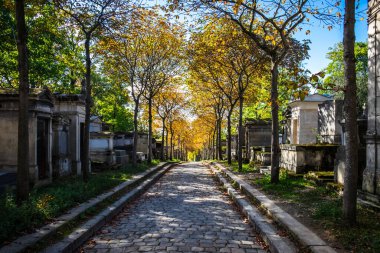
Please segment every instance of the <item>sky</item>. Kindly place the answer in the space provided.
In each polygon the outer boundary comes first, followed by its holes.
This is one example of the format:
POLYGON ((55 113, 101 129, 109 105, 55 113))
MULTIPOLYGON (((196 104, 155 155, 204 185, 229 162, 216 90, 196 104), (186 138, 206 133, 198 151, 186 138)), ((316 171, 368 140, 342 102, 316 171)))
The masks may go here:
MULTIPOLYGON (((309 54, 310 54, 310 59, 306 60, 305 63, 306 68, 310 70, 312 74, 320 71, 326 67, 329 61, 326 57, 327 53, 331 47, 338 43, 343 41, 343 24, 336 26, 330 32, 327 28, 323 28, 322 25, 315 23, 314 25, 307 28, 311 31, 310 35, 306 35, 304 31, 297 34, 296 37, 299 40, 305 39, 309 39, 311 42, 309 54)), ((367 20, 365 12, 367 8, 367 0, 360 0, 358 10, 363 13, 361 17, 364 18, 363 20, 357 19, 355 28, 356 36, 356 41, 361 42, 366 42, 368 37, 367 32, 367 20)))

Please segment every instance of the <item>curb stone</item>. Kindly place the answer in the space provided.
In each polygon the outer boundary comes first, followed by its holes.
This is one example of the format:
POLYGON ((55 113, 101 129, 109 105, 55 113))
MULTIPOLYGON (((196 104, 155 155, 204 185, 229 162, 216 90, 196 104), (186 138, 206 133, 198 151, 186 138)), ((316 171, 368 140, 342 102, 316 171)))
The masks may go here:
POLYGON ((228 194, 234 201, 239 207, 247 217, 250 222, 268 245, 271 252, 274 253, 293 253, 297 252, 296 248, 292 242, 289 239, 279 236, 274 227, 267 218, 260 214, 256 207, 252 206, 246 199, 243 195, 239 194, 232 186, 222 175, 220 172, 212 166, 208 166, 215 175, 219 182, 223 184, 226 189, 228 194))
POLYGON ((215 162, 215 166, 219 168, 223 174, 227 176, 229 179, 238 184, 239 189, 249 196, 249 197, 253 198, 256 203, 265 210, 266 213, 274 219, 278 224, 286 229, 291 233, 293 237, 301 246, 306 248, 315 253, 335 253, 337 252, 318 236, 308 228, 278 206, 264 194, 247 183, 242 179, 238 176, 229 171, 221 165, 215 162))
POLYGON ((86 222, 76 229, 69 235, 61 241, 42 250, 43 253, 71 252, 75 251, 79 247, 107 222, 109 221, 122 210, 127 203, 129 203, 140 195, 148 188, 153 184, 162 176, 169 170, 178 164, 171 164, 164 167, 164 169, 145 181, 140 185, 132 190, 109 206, 104 210, 86 222))
POLYGON ((89 200, 71 209, 64 214, 54 219, 54 221, 38 229, 34 232, 30 234, 25 235, 18 238, 12 242, 0 248, 0 253, 12 253, 25 251, 29 247, 31 247, 48 236, 53 234, 62 226, 66 224, 77 217, 88 209, 126 189, 126 188, 134 186, 138 184, 142 181, 149 177, 156 172, 170 163, 161 163, 153 167, 142 173, 135 175, 129 180, 120 184, 112 189, 89 200))

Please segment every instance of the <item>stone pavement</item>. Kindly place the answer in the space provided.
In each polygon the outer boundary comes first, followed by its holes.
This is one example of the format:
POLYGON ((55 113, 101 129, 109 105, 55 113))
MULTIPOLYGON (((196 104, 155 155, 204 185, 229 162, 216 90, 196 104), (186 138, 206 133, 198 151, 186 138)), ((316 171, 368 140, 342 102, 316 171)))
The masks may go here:
POLYGON ((256 242, 256 236, 249 224, 245 222, 239 212, 235 210, 230 201, 218 188, 207 168, 198 163, 187 163, 174 168, 164 176, 141 197, 128 208, 118 215, 115 219, 105 226, 92 238, 86 242, 80 250, 86 252, 202 252, 229 252, 234 253, 247 252, 262 253, 267 252, 256 242))

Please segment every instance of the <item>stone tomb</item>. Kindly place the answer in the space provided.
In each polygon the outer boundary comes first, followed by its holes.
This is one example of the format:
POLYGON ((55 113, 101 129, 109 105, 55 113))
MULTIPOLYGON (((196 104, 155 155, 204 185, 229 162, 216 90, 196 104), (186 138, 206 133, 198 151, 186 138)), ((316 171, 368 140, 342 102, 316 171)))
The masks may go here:
MULTIPOLYGON (((116 132, 114 136, 114 147, 115 149, 126 150, 128 154, 132 155, 133 147, 133 132, 116 132)), ((145 156, 147 156, 148 152, 148 134, 146 133, 140 133, 142 132, 138 133, 137 144, 137 152, 141 153, 145 156)))
POLYGON ((271 121, 269 120, 250 120, 245 123, 244 128, 245 129, 246 151, 247 152, 246 157, 252 160, 250 161, 255 160, 254 155, 254 151, 259 150, 261 151, 263 147, 270 147, 271 145, 271 121))
MULTIPOLYGON (((63 168, 58 166, 58 170, 63 172, 63 174, 75 174, 80 175, 81 173, 83 144, 85 115, 85 101, 83 95, 79 94, 67 95, 69 94, 55 94, 55 99, 54 110, 56 115, 63 118, 61 119, 64 121, 70 120, 70 124, 64 123, 64 125, 60 126, 57 125, 57 134, 65 135, 66 129, 67 131, 68 139, 67 146, 69 154, 70 154, 71 166, 63 168), (58 130, 60 129, 64 131, 58 130)), ((59 150, 61 148, 56 146, 55 150, 59 150)), ((62 149, 65 144, 61 143, 62 149)), ((60 143, 56 142, 57 146, 60 143)))
POLYGON ((103 130, 103 124, 99 116, 91 116, 90 121, 90 127, 89 131, 92 132, 102 132, 103 130))
POLYGON ((363 174, 363 179, 362 188, 364 192, 368 193, 368 195, 379 201, 380 197, 380 165, 379 161, 380 155, 380 42, 380 0, 370 0, 368 3, 368 80, 368 124, 366 140, 366 167, 363 174))
POLYGON ((289 105, 291 111, 290 120, 290 136, 290 144, 314 144, 317 142, 318 120, 318 111, 319 105, 328 100, 332 99, 318 94, 308 95, 303 101, 298 100, 291 102, 289 105))
MULTIPOLYGON (((35 185, 50 183, 52 179, 52 125, 53 99, 52 95, 48 89, 31 89, 29 99, 29 152, 30 176, 31 182, 35 185)), ((1 131, 0 138, 0 172, 17 172, 18 122, 19 96, 15 90, 5 89, 0 90, 0 127, 1 131)))
POLYGON ((320 143, 338 144, 342 144, 342 127, 341 122, 343 118, 343 100, 328 100, 318 105, 318 130, 317 141, 320 143))
POLYGON ((69 135, 70 119, 66 116, 64 116, 58 113, 54 113, 52 122, 53 138, 53 151, 52 155, 53 169, 53 179, 63 176, 70 175, 71 173, 71 155, 69 145, 69 135))
POLYGON ((285 115, 287 119, 284 123, 284 141, 291 144, 284 144, 280 145, 281 152, 280 167, 299 173, 304 173, 311 170, 321 171, 326 171, 333 170, 336 151, 338 147, 336 141, 339 141, 341 134, 341 128, 339 124, 340 114, 339 110, 341 106, 340 102, 333 101, 331 98, 316 94, 305 97, 304 101, 294 101, 290 103, 285 115), (328 144, 320 144, 323 142, 328 144))
POLYGON ((114 149, 114 143, 113 145, 114 138, 114 134, 109 132, 91 132, 90 135, 90 154, 91 162, 99 163, 109 165, 114 165, 116 161, 115 153, 113 147, 114 149))

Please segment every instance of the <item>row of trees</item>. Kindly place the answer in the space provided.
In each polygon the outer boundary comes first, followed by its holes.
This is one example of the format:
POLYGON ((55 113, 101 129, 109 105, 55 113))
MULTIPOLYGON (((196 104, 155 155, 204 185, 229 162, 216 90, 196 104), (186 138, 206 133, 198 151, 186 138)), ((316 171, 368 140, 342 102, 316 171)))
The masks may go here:
MULTIPOLYGON (((219 101, 225 99, 226 108, 233 108, 236 103, 232 96, 236 98, 240 105, 239 116, 239 136, 242 136, 241 129, 241 120, 244 94, 250 82, 254 84, 255 80, 248 80, 257 73, 261 77, 265 77, 265 69, 270 69, 270 97, 272 128, 271 157, 271 182, 276 184, 279 180, 279 85, 285 85, 290 88, 296 88, 297 92, 302 98, 305 94, 298 84, 318 83, 324 76, 324 72, 307 76, 304 71, 300 71, 299 64, 288 65, 288 61, 294 57, 298 58, 295 63, 305 57, 300 48, 308 48, 304 43, 300 43, 294 39, 294 35, 311 22, 321 22, 329 29, 340 20, 341 15, 339 9, 340 1, 333 1, 325 2, 309 0, 290 1, 284 0, 259 1, 241 0, 222 1, 208 0, 195 0, 191 1, 171 0, 172 6, 181 11, 197 11, 220 20, 227 19, 234 23, 236 29, 247 37, 247 43, 240 38, 238 52, 243 52, 244 60, 256 62, 251 65, 255 67, 249 71, 250 63, 246 64, 241 61, 236 53, 232 54, 226 53, 227 59, 221 54, 217 55, 220 62, 214 59, 209 60, 207 56, 202 58, 203 50, 212 55, 225 51, 223 46, 229 42, 222 30, 214 44, 218 44, 217 50, 210 45, 211 50, 207 51, 207 43, 211 40, 204 34, 201 40, 195 38, 195 44, 199 43, 201 49, 199 54, 195 53, 193 70, 195 78, 206 84, 207 93, 212 93, 212 89, 220 89, 221 93, 217 91, 219 101), (229 88, 233 87, 233 82, 225 81, 230 69, 237 70, 235 79, 237 83, 237 90, 227 89, 222 86, 226 82, 229 88), (285 66, 288 80, 281 80, 280 70, 285 66), (239 76, 239 68, 246 70, 239 76), (228 66, 234 60, 233 67, 228 66), (209 83, 214 88, 207 88, 209 83), (248 47, 253 49, 244 52, 248 47), (240 68, 243 64, 246 68, 240 68), (294 74, 293 78, 288 76, 294 74)), ((355 41, 354 25, 355 21, 355 0, 345 0, 343 55, 344 59, 344 86, 340 89, 344 94, 344 114, 347 124, 346 168, 343 202, 343 209, 344 217, 349 224, 354 224, 356 219, 357 153, 357 123, 356 72, 354 47, 355 41)), ((220 142, 220 126, 221 110, 215 109, 216 101, 214 107, 215 130, 218 137, 216 143, 220 142)), ((241 170, 241 138, 238 147, 239 167, 241 170)), ((228 130, 228 148, 230 153, 230 130, 228 130)), ((229 44, 226 51, 233 50, 234 45, 229 44)), ((329 88, 334 88, 335 84, 329 84, 329 88)), ((227 125, 229 125, 229 116, 227 116, 227 125)), ((307 29, 306 34, 311 33, 307 29)), ((228 159, 230 163, 230 154, 228 159)))
MULTIPOLYGON (((182 109, 186 97, 179 89, 183 58, 182 54, 184 30, 177 24, 160 16, 158 8, 142 5, 132 1, 114 0, 103 1, 99 0, 73 1, 68 0, 40 1, 32 1, 26 5, 23 1, 16 1, 16 5, 11 1, 3 0, 1 7, 2 14, 0 21, 7 28, 3 34, 6 39, 0 43, 2 50, 7 54, 1 54, 5 61, 11 63, 15 61, 14 57, 18 55, 19 74, 12 64, 1 66, 1 83, 3 87, 18 89, 20 94, 18 177, 17 196, 19 201, 27 199, 29 192, 29 175, 28 150, 23 147, 28 147, 28 96, 30 87, 35 88, 47 86, 54 91, 70 93, 82 92, 85 97, 86 109, 82 174, 85 181, 89 179, 89 133, 90 115, 97 113, 111 123, 113 130, 135 130, 134 142, 137 143, 137 133, 141 129, 143 118, 147 117, 149 136, 149 147, 148 162, 152 161, 152 149, 153 125, 157 115, 162 118, 162 140, 168 145, 170 135, 170 157, 172 159, 175 145, 179 146, 180 153, 185 157, 185 140, 187 132, 179 130, 179 125, 186 126, 182 109), (16 34, 12 23, 17 21, 18 53, 13 54, 15 45, 11 37, 16 34), (32 29, 36 29, 35 33, 29 36, 32 29), (41 75, 35 69, 43 70, 41 75), (53 33, 58 37, 47 36, 53 33)), ((135 149, 132 162, 136 163, 135 149)))
MULTIPOLYGON (((246 0, 219 1, 211 0, 195 0, 191 1, 169 0, 169 10, 196 11, 207 19, 203 31, 192 33, 184 51, 186 34, 181 26, 164 18, 153 8, 142 8, 141 3, 130 0, 88 0, 78 1, 70 0, 32 1, 25 6, 24 1, 16 0, 16 6, 9 0, 1 0, 2 7, 0 20, 5 26, 6 39, 4 44, 12 53, 12 35, 17 34, 17 50, 19 71, 8 71, 9 66, 15 65, 15 55, 11 53, 0 56, 10 65, 1 66, 1 83, 15 88, 17 79, 20 94, 18 194, 20 200, 27 198, 28 153, 22 147, 28 147, 27 100, 29 88, 47 84, 54 86, 59 90, 73 91, 80 80, 82 92, 86 95, 86 112, 83 178, 88 180, 89 122, 92 104, 100 106, 97 111, 110 111, 114 114, 108 120, 114 120, 121 111, 128 119, 123 126, 132 123, 135 134, 134 143, 136 143, 142 103, 146 108, 150 143, 148 161, 152 159, 151 142, 155 114, 161 122, 162 140, 174 146, 173 141, 183 150, 193 151, 201 145, 214 143, 215 139, 218 147, 217 156, 222 157, 221 143, 223 116, 227 117, 228 159, 231 163, 231 120, 237 107, 238 131, 242 138, 242 120, 245 102, 261 106, 270 104, 272 124, 271 183, 279 182, 279 107, 281 103, 281 91, 286 91, 284 96, 304 96, 306 88, 301 86, 318 80, 323 74, 307 75, 300 64, 307 57, 308 43, 295 40, 293 36, 311 22, 317 21, 325 24, 328 29, 340 19, 339 1, 287 0, 254 1, 246 0), (187 101, 180 85, 184 72, 184 63, 188 63, 188 88, 193 94, 191 101, 187 101), (191 124, 186 119, 186 111, 180 108, 189 103, 194 106, 194 112, 200 117, 191 124), (128 111, 125 104, 133 100, 133 112, 128 111), (27 38, 28 28, 39 28, 27 38), (202 134, 208 134, 216 137, 202 139, 202 134), (258 95, 259 91, 267 91, 266 95, 258 95), (38 74, 42 65, 47 69, 38 74), (264 97, 268 97, 269 101, 259 101, 264 97), (100 85, 93 92, 94 84, 100 85), (101 91, 109 91, 109 97, 101 91), (49 38, 49 43, 42 40, 49 38), (16 26, 17 33, 12 30, 16 26)), ((346 0, 344 53, 345 61, 345 114, 348 128, 347 167, 344 206, 346 219, 353 223, 355 217, 357 160, 356 156, 356 103, 355 66, 353 48, 354 0, 346 0)), ((242 165, 242 141, 240 138, 238 152, 240 169, 242 165)), ((137 158, 133 155, 134 164, 137 158)))

